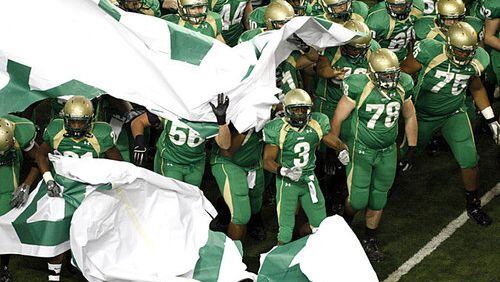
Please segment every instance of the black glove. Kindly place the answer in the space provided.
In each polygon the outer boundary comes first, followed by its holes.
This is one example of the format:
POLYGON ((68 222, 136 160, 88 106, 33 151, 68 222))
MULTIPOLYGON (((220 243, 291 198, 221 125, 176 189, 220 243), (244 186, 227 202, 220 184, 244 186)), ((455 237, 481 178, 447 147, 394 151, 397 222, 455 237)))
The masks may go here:
POLYGON ((229 103, 229 98, 225 97, 223 93, 219 93, 221 94, 218 94, 218 102, 217 106, 214 106, 211 102, 209 103, 212 108, 212 110, 215 115, 216 116, 218 125, 222 125, 226 124, 226 114, 229 103))
POLYGON ((406 155, 399 161, 398 166, 400 170, 400 171, 404 172, 408 171, 413 168, 414 162, 414 154, 416 147, 414 146, 409 146, 406 155))
POLYGON ((53 180, 50 180, 46 182, 47 188, 47 195, 50 197, 61 197, 60 192, 61 194, 61 189, 59 185, 53 180))
POLYGON ((290 37, 286 39, 286 41, 293 44, 298 48, 305 53, 307 53, 309 52, 311 47, 306 44, 297 34, 293 33, 294 34, 290 37))
POLYGON ((141 166, 144 164, 146 157, 147 150, 145 144, 145 140, 144 135, 137 135, 134 140, 134 157, 133 161, 135 165, 141 166))
POLYGON ((12 194, 12 198, 10 202, 10 206, 13 208, 18 208, 24 205, 27 201, 29 197, 30 190, 30 186, 24 183, 23 182, 12 194))

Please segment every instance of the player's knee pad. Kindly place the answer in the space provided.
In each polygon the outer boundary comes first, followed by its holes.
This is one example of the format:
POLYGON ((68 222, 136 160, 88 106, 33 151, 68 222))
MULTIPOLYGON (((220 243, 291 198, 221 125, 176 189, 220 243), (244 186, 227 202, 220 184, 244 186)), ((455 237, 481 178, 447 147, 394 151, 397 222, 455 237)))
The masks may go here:
POLYGON ((360 210, 365 208, 368 204, 368 200, 369 196, 368 193, 368 189, 364 189, 361 191, 355 191, 359 189, 352 189, 351 187, 351 193, 349 196, 349 202, 351 206, 354 210, 360 210))
POLYGON ((369 203, 368 204, 368 208, 372 210, 383 210, 387 202, 387 191, 381 191, 375 190, 370 193, 369 203))
POLYGON ((477 166, 479 159, 475 146, 470 144, 470 142, 464 141, 465 142, 460 142, 461 146, 462 144, 461 149, 456 151, 455 154, 455 158, 461 168, 473 168, 477 166))
POLYGON ((231 217, 232 217, 231 222, 235 224, 247 224, 250 219, 251 215, 251 211, 250 207, 249 198, 248 196, 234 195, 233 196, 233 211, 231 217))

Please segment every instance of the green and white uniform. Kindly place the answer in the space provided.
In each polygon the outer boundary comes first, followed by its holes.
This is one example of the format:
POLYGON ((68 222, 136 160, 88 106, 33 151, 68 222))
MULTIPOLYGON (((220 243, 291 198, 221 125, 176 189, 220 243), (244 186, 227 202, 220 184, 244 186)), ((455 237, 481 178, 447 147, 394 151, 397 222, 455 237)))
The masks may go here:
POLYGON ((231 221, 235 224, 247 224, 251 216, 259 212, 262 206, 262 196, 264 189, 264 177, 262 161, 263 142, 262 141, 262 132, 255 132, 251 129, 246 135, 244 140, 239 150, 230 157, 223 156, 220 152, 220 148, 215 143, 212 151, 211 162, 212 172, 218 184, 221 193, 231 213, 231 221))
POLYGON ((299 199, 312 227, 317 227, 326 216, 325 202, 316 177, 314 171, 316 164, 316 159, 315 152, 324 135, 328 133, 330 129, 329 121, 327 116, 321 113, 313 112, 310 121, 303 129, 299 131, 295 128, 290 126, 283 118, 276 119, 269 122, 264 128, 264 142, 279 147, 277 162, 282 166, 289 168, 294 167, 298 167, 302 168, 302 175, 299 181, 295 182, 286 177, 277 175, 276 180, 277 193, 276 194, 278 223, 279 225, 278 240, 284 243, 291 241, 293 230, 295 223, 295 213, 299 199))
POLYGON ((402 73, 396 90, 383 91, 372 82, 367 74, 354 74, 346 78, 343 83, 344 94, 355 104, 355 108, 351 114, 350 122, 353 139, 349 142, 350 162, 347 167, 347 183, 349 194, 349 201, 354 210, 359 210, 367 207, 372 210, 381 210, 385 207, 387 200, 387 194, 393 183, 396 171, 397 155, 396 140, 398 133, 398 119, 404 103, 410 100, 413 87, 413 81, 409 75, 402 73))
MULTIPOLYGON (((436 22, 438 18, 435 16, 424 16, 416 21, 414 25, 414 29, 416 37, 416 40, 421 40, 426 38, 430 38, 442 42, 446 42, 446 36, 436 22)), ((470 24, 474 29, 477 33, 481 42, 484 39, 483 24, 481 20, 477 18, 469 16, 466 16, 464 21, 470 24)))
POLYGON ((64 127, 64 123, 62 119, 54 119, 49 124, 45 130, 43 136, 43 140, 48 143, 54 154, 58 154, 70 157, 79 158, 102 158, 105 156, 105 152, 114 146, 114 134, 109 124, 102 122, 96 122, 92 123, 90 132, 84 138, 76 139, 65 136, 67 132, 64 127))
POLYGON ((243 23, 243 19, 245 8, 249 0, 218 0, 214 7, 210 7, 212 11, 220 15, 222 22, 222 27, 221 32, 226 44, 232 47, 236 45, 240 36, 245 30, 243 23))
POLYGON ((371 30, 373 38, 379 43, 382 48, 388 48, 396 54, 400 62, 406 58, 410 42, 413 41, 414 37, 413 25, 416 19, 423 13, 414 6, 413 7, 408 18, 402 21, 392 18, 388 13, 384 5, 384 9, 380 9, 370 12, 365 22, 371 30))
MULTIPOLYGON (((301 52, 296 50, 291 53, 289 57, 278 66, 276 70, 276 74, 278 87, 282 90, 283 93, 286 93, 291 90, 297 88, 301 88, 302 82, 301 78, 300 73, 297 69, 297 61, 300 57, 302 55, 301 52)), ((260 34, 266 31, 264 28, 259 28, 246 31, 242 34, 239 40, 239 43, 251 40, 251 39, 260 34)))
MULTIPOLYGON (((500 18, 500 2, 493 0, 481 0, 480 3, 478 18, 483 21, 487 19, 489 20, 496 19, 500 18)), ((494 49, 490 49, 489 53, 491 57, 492 67, 494 72, 496 76, 497 84, 500 84, 500 51, 494 49)), ((500 29, 498 29, 496 35, 497 38, 500 38, 500 29)))
POLYGON ((163 131, 160 136, 156 144, 157 149, 154 162, 154 171, 162 175, 176 179, 193 185, 199 187, 201 183, 205 167, 205 146, 206 140, 193 130, 184 124, 167 120, 162 120, 163 131))
POLYGON ((169 14, 162 17, 162 19, 169 21, 194 31, 199 32, 210 37, 215 38, 221 33, 222 29, 222 20, 218 14, 208 10, 206 19, 198 25, 194 25, 184 20, 177 14, 169 14))
MULTIPOLYGON (((351 16, 348 20, 353 19, 351 20, 356 20, 362 22, 364 22, 368 14, 369 9, 367 4, 363 2, 359 1, 352 1, 352 12, 351 16)), ((317 15, 316 16, 316 17, 334 22, 341 24, 344 23, 339 19, 335 19, 331 18, 328 14, 321 10, 323 12, 317 15)), ((321 6, 319 3, 317 5, 321 6)))
MULTIPOLYGON (((429 5, 424 2, 428 0, 414 0, 413 3, 413 7, 417 9, 417 10, 421 12, 421 14, 425 14, 426 5, 429 5)), ((379 10, 384 10, 386 9, 386 5, 385 1, 381 1, 373 6, 369 9, 369 14, 379 10)))
POLYGON ((0 216, 6 213, 10 210, 10 205, 11 195, 20 184, 20 170, 23 159, 23 151, 30 151, 33 147, 36 135, 36 130, 34 124, 29 120, 8 114, 0 117, 1 118, 9 120, 14 126, 14 135, 15 141, 13 151, 14 157, 12 162, 7 162, 6 156, 0 156, 0 216))
POLYGON ((467 108, 465 104, 466 89, 472 76, 479 76, 489 64, 489 57, 485 50, 479 47, 472 62, 464 66, 458 66, 452 63, 447 57, 445 44, 432 39, 424 39, 416 44, 414 50, 414 57, 422 66, 419 76, 416 95, 414 99, 419 128, 417 145, 419 149, 424 148, 435 131, 440 130, 450 147, 457 161, 462 168, 471 168, 476 166, 478 161, 472 129, 467 113, 467 108))

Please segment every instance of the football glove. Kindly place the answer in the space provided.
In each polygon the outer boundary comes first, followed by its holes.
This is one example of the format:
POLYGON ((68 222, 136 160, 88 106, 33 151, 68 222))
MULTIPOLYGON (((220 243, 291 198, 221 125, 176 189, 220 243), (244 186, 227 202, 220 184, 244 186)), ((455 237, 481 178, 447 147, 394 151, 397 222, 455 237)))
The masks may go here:
POLYGON ((348 151, 346 150, 348 149, 345 149, 341 151, 340 152, 338 156, 339 161, 345 166, 349 163, 350 160, 348 151))
POLYGON ((290 37, 286 39, 286 41, 293 44, 300 50, 305 53, 307 53, 309 52, 311 47, 306 44, 297 34, 293 33, 294 34, 290 37))
POLYGON ((54 180, 50 180, 46 182, 47 188, 47 195, 50 197, 61 197, 61 188, 54 180))
POLYGON ((30 186, 24 183, 23 182, 12 194, 12 198, 10 202, 10 206, 13 208, 18 208, 24 205, 27 201, 29 197, 30 187, 30 186))
POLYGON ((400 171, 405 172, 411 170, 414 164, 414 154, 416 147, 414 146, 408 146, 408 150, 405 156, 399 161, 398 166, 400 170, 400 171))
POLYGON ((498 145, 500 145, 500 126, 499 122, 495 120, 495 118, 489 120, 488 121, 487 119, 488 125, 493 135, 494 142, 498 145))
POLYGON ((222 125, 226 124, 226 114, 229 103, 229 98, 225 97, 223 93, 219 93, 221 94, 218 94, 218 102, 217 106, 214 106, 211 102, 209 103, 215 116, 216 116, 218 125, 222 125))
POLYGON ((286 177, 295 182, 297 182, 300 178, 302 175, 302 169, 298 167, 287 168, 285 167, 281 167, 279 170, 279 174, 284 177, 286 177))
POLYGON ((147 154, 147 150, 145 144, 145 140, 144 135, 137 135, 134 140, 134 157, 133 161, 135 165, 140 166, 144 164, 147 154))

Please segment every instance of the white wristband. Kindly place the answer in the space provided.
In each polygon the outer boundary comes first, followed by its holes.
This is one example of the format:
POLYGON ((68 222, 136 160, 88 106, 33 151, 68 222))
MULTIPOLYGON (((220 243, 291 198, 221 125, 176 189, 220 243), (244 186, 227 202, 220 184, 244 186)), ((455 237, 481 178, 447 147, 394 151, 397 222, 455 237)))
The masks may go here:
POLYGON ((481 111, 482 114, 486 120, 488 120, 494 118, 494 113, 491 106, 489 106, 487 107, 481 111))
POLYGON ((49 181, 54 181, 53 177, 50 171, 48 171, 43 174, 43 178, 46 184, 49 181))

